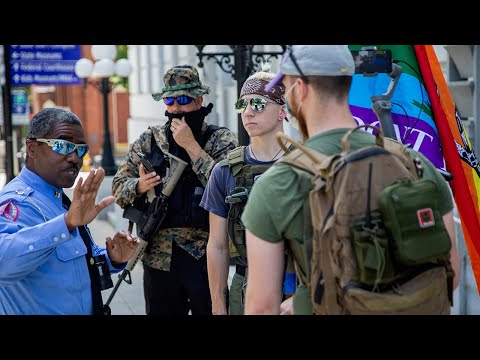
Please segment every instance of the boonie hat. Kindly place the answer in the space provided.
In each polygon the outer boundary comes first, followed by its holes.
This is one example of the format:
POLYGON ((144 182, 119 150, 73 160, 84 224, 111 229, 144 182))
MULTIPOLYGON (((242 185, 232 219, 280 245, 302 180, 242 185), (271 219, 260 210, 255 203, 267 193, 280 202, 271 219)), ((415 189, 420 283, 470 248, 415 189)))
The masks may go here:
POLYGON ((167 71, 163 78, 165 87, 163 87, 161 92, 151 94, 154 100, 158 101, 166 97, 177 97, 182 95, 186 95, 195 98, 202 95, 210 93, 210 88, 207 86, 202 84, 197 69, 190 65, 180 65, 172 68, 167 71))
POLYGON ((282 57, 280 65, 280 71, 269 83, 266 87, 267 91, 281 81, 284 75, 309 76, 352 76, 355 71, 355 66, 353 57, 347 45, 292 45, 288 46, 282 57))

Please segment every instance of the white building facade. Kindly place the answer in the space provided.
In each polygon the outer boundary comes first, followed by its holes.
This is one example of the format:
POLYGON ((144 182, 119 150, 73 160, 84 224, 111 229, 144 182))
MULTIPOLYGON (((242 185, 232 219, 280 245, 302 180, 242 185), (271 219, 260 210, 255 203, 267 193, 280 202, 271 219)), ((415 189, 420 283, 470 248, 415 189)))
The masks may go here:
MULTIPOLYGON (((231 74, 226 72, 212 59, 203 59, 203 68, 199 67, 198 49, 193 45, 129 45, 129 58, 134 68, 129 80, 131 118, 128 123, 128 138, 130 143, 137 138, 140 133, 146 129, 149 125, 162 123, 166 121, 165 113, 166 107, 162 102, 154 101, 151 94, 159 91, 164 87, 163 76, 168 69, 174 66, 184 64, 195 65, 199 71, 201 81, 210 87, 210 93, 204 96, 204 103, 205 107, 210 102, 214 104, 212 112, 207 119, 212 124, 228 127, 237 135, 238 117, 234 110, 234 104, 237 98, 237 85, 231 74)), ((206 53, 232 53, 231 47, 224 45, 207 45, 202 51, 206 53)), ((253 52, 281 52, 282 48, 278 45, 259 45, 254 47, 253 52)), ((276 73, 278 69, 278 59, 271 60, 272 72, 276 73)), ((231 65, 235 62, 231 56, 231 65)))

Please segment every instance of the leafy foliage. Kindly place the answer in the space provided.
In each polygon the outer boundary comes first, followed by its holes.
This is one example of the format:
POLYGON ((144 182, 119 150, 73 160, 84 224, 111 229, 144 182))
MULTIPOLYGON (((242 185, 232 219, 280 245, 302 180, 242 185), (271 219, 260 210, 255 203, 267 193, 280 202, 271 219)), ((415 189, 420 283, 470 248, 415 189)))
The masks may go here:
MULTIPOLYGON (((116 75, 115 75, 110 78, 110 79, 112 83, 116 86, 120 86, 124 88, 128 91, 128 85, 129 87, 128 78, 123 78, 116 75)), ((122 58, 128 59, 128 45, 116 45, 117 47, 117 55, 114 61, 118 61, 120 59, 124 59, 122 58)))

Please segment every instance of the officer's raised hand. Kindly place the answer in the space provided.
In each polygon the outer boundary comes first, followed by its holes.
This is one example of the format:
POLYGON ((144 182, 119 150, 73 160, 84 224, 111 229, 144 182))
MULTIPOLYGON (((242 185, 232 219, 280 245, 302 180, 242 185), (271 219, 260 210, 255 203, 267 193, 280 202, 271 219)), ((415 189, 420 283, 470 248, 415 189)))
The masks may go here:
POLYGON ((72 201, 68 211, 65 215, 66 224, 70 232, 78 226, 85 225, 91 222, 100 212, 102 210, 114 202, 115 198, 114 196, 108 196, 103 199, 97 204, 95 203, 98 190, 105 175, 104 169, 100 168, 96 170, 91 170, 85 181, 83 181, 83 178, 79 178, 77 183, 74 189, 72 201))
POLYGON ((113 239, 110 237, 106 237, 106 248, 108 255, 112 262, 119 263, 123 263, 128 261, 134 254, 140 242, 138 238, 130 233, 122 230, 121 230, 114 235, 113 239))

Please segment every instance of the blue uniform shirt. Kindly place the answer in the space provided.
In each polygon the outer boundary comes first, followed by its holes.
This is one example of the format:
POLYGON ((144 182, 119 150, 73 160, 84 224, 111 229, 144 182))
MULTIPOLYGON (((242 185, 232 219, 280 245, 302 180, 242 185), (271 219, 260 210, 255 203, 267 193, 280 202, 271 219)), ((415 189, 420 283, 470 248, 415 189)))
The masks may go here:
MULTIPOLYGON (((62 205, 62 197, 63 189, 53 186, 23 166, 21 173, 0 191, 0 314, 52 314, 89 315, 93 313, 92 298, 89 274, 85 257, 88 251, 77 228, 69 233, 63 214, 67 211, 62 205)), ((107 260, 112 273, 122 271, 113 267, 107 255, 107 260)), ((99 248, 99 254, 105 253, 105 248, 99 248)), ((95 247, 92 239, 92 247, 95 247)))

